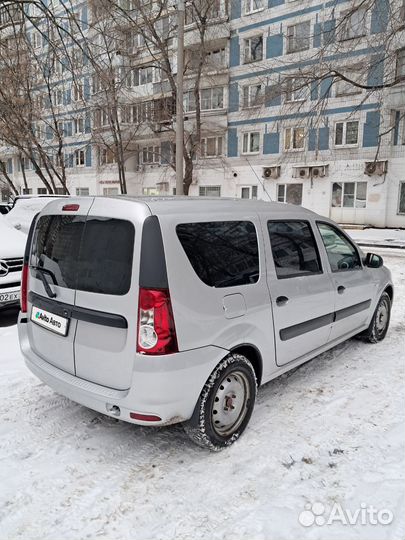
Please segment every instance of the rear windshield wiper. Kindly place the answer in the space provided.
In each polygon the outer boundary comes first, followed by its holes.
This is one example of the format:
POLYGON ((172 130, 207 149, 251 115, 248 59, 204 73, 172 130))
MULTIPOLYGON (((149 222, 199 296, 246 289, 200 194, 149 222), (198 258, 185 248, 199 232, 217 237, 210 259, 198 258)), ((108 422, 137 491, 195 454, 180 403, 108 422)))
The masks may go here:
POLYGON ((45 290, 47 294, 50 298, 54 298, 57 296, 55 292, 51 289, 50 285, 45 277, 49 274, 52 279, 53 282, 56 286, 57 282, 56 279, 53 273, 49 270, 43 268, 41 267, 35 266, 33 267, 37 272, 37 274, 41 280, 44 286, 45 290))

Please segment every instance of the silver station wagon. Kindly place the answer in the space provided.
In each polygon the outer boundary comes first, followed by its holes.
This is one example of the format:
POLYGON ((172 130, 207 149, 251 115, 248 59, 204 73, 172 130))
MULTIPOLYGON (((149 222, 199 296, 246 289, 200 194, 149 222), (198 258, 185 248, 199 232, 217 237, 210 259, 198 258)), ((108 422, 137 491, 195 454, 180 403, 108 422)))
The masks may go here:
POLYGON ((362 253, 352 240, 332 221, 300 207, 276 203, 224 199, 99 197, 59 199, 48 204, 35 219, 29 234, 24 260, 19 335, 21 346, 28 368, 54 390, 89 408, 135 424, 158 426, 182 422, 193 441, 216 451, 233 443, 246 428, 253 410, 257 387, 357 334, 372 343, 384 339, 389 325, 393 288, 390 274, 379 255, 362 253))

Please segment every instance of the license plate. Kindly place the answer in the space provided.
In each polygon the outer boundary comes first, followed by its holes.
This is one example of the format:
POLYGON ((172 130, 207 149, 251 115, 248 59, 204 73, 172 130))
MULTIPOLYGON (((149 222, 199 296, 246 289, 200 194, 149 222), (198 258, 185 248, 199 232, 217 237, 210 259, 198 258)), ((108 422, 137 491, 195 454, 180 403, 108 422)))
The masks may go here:
POLYGON ((62 336, 66 336, 68 331, 69 323, 69 319, 60 316, 45 310, 33 306, 31 313, 31 319, 34 323, 62 336))
POLYGON ((20 291, 18 290, 16 291, 12 291, 4 293, 0 293, 0 303, 14 302, 20 298, 20 291))

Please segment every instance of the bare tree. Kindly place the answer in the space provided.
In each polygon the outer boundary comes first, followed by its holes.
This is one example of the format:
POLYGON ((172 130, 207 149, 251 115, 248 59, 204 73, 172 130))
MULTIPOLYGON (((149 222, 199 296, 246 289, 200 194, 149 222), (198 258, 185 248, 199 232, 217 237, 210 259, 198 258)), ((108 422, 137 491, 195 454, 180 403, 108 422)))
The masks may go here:
MULTIPOLYGON (((192 181, 196 162, 201 153, 202 130, 204 129, 201 100, 202 81, 210 82, 206 75, 210 73, 212 80, 225 65, 215 65, 212 52, 213 39, 226 41, 228 33, 226 21, 226 5, 216 0, 199 0, 189 3, 187 7, 187 21, 190 25, 190 30, 186 36, 186 59, 184 74, 187 86, 184 111, 175 111, 177 88, 177 68, 175 59, 177 24, 176 12, 172 4, 166 0, 162 0, 149 4, 141 0, 119 1, 114 3, 103 0, 93 0, 94 9, 107 12, 125 38, 122 71, 128 87, 137 86, 139 79, 155 83, 155 93, 152 99, 145 96, 137 97, 131 106, 135 108, 135 120, 141 128, 138 132, 139 140, 143 140, 141 133, 146 127, 144 138, 155 136, 166 138, 171 150, 162 158, 175 169, 174 150, 174 134, 176 127, 175 119, 177 114, 186 114, 186 120, 183 150, 185 166, 184 181, 184 192, 187 196, 192 181)), ((218 101, 218 108, 224 108, 224 84, 211 99, 218 101)))
POLYGON ((54 67, 53 58, 48 47, 38 52, 38 43, 45 44, 46 27, 37 32, 29 34, 25 31, 23 6, 14 4, 8 8, 13 11, 7 39, 0 42, 0 67, 2 76, 8 83, 0 86, 0 139, 17 151, 22 172, 26 185, 25 164, 29 162, 49 193, 56 193, 56 181, 60 183, 65 193, 69 193, 66 183, 65 165, 62 151, 64 143, 60 119, 55 108, 53 87, 54 67))

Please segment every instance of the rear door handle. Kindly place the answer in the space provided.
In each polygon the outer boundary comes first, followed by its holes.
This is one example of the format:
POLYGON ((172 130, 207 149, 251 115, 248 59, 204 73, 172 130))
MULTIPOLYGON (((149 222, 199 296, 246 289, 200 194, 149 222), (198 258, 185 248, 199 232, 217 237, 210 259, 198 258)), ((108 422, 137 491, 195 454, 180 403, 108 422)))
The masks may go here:
POLYGON ((278 296, 276 300, 276 304, 279 306, 283 306, 287 304, 289 300, 288 297, 284 296, 278 296))
POLYGON ((345 287, 343 286, 338 286, 337 290, 338 292, 338 294, 343 294, 345 290, 345 287))

